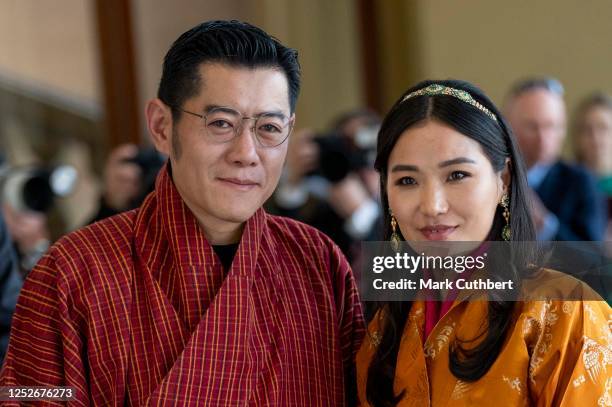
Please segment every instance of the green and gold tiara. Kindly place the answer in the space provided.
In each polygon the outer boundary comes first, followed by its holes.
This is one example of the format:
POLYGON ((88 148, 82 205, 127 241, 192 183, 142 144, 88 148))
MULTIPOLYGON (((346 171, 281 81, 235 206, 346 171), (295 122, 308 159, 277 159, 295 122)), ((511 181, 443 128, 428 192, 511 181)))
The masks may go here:
POLYGON ((425 95, 429 96, 444 95, 452 96, 479 109, 496 122, 498 121, 495 115, 488 109, 480 103, 478 102, 466 91, 437 84, 432 84, 426 87, 410 93, 403 98, 402 102, 413 97, 425 95))

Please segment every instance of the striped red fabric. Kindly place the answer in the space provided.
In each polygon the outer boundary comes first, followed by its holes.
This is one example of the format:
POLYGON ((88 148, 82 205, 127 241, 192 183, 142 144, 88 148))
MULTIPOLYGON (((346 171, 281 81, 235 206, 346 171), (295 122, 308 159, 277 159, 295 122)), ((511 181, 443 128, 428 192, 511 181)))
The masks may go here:
POLYGON ((354 388, 354 359, 364 333, 361 305, 349 266, 340 251, 326 236, 306 225, 285 218, 270 216, 260 209, 246 223, 238 250, 226 277, 219 260, 164 168, 158 177, 156 189, 140 208, 105 220, 65 236, 52 247, 29 276, 20 295, 12 326, 8 352, 0 377, 0 385, 50 385, 75 386, 78 395, 74 405, 209 405, 216 406, 274 405, 345 406, 354 388))

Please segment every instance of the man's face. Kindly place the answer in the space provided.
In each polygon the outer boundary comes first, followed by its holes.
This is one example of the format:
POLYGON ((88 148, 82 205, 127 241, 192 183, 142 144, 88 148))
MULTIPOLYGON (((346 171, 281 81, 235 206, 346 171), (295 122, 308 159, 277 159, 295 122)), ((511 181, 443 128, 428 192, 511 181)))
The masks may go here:
MULTIPOLYGON (((207 137, 203 119, 190 114, 181 113, 179 120, 173 123, 170 157, 174 182, 183 199, 204 227, 223 230, 243 223, 255 213, 271 195, 278 183, 287 150, 287 140, 277 147, 266 148, 259 145, 254 133, 251 129, 254 125, 252 120, 245 120, 239 135, 228 142, 218 143, 207 137)), ((201 81, 198 95, 186 101, 181 108, 188 111, 204 115, 213 105, 230 108, 249 118, 268 112, 280 112, 287 117, 291 116, 288 93, 288 82, 285 75, 279 70, 271 68, 257 68, 251 69, 218 64, 207 63, 200 66, 201 81)))
POLYGON ((510 101, 507 114, 508 119, 515 134, 528 168, 536 164, 550 164, 557 160, 560 152, 566 129, 565 105, 561 97, 545 89, 535 89, 524 92, 510 101))
POLYGON ((578 125, 576 135, 576 146, 579 153, 584 164, 597 173, 601 174, 605 174, 612 169, 612 110, 603 106, 594 106, 584 111, 578 125))

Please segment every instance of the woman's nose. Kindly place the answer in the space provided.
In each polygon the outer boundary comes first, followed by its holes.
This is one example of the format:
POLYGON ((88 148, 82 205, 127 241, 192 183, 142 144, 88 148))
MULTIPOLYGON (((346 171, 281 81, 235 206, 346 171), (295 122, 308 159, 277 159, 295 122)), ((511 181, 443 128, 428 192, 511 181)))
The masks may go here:
POLYGON ((448 211, 448 204, 444 188, 438 184, 429 184, 422 188, 420 207, 423 214, 429 217, 435 217, 448 211))

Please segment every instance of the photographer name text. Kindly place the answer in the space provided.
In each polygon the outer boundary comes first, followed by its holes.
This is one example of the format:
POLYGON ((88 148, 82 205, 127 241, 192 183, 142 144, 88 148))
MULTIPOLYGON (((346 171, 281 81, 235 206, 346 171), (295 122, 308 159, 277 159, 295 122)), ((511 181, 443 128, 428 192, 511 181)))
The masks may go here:
POLYGON ((491 279, 478 279, 468 280, 461 278, 455 280, 447 279, 439 281, 432 279, 420 279, 417 281, 404 278, 396 281, 386 281, 382 279, 373 279, 373 289, 378 290, 452 290, 456 288, 462 290, 510 290, 514 289, 514 283, 512 280, 502 281, 495 281, 491 279))

